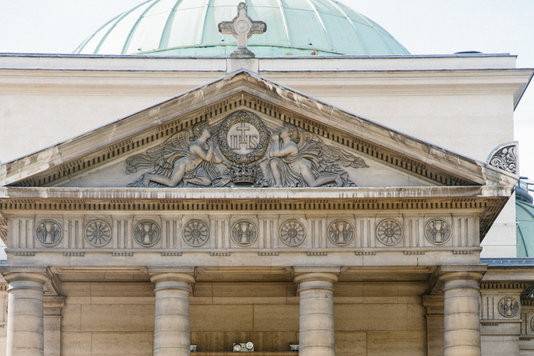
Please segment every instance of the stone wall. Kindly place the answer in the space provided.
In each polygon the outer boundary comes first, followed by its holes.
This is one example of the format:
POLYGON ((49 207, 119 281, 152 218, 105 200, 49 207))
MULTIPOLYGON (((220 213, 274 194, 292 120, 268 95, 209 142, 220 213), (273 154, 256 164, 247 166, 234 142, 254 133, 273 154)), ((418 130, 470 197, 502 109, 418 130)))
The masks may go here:
MULTIPOLYGON (((233 342, 252 340, 259 351, 287 351, 289 343, 298 343, 298 298, 295 283, 252 283, 200 282, 195 285, 190 310, 192 334, 192 343, 198 345, 200 351, 230 351, 233 342)), ((62 325, 62 356, 98 355, 103 356, 141 355, 146 356, 152 355, 154 312, 153 286, 149 283, 140 282, 124 283, 71 283, 63 283, 63 290, 66 296, 62 325)), ((336 285, 335 299, 336 327, 336 355, 341 356, 405 356, 425 355, 426 333, 424 310, 419 296, 420 286, 415 283, 355 283, 341 282, 336 285)))
POLYGON ((154 312, 153 285, 149 283, 63 283, 62 288, 66 297, 62 323, 62 356, 97 355, 116 355, 147 356, 152 355, 154 312))

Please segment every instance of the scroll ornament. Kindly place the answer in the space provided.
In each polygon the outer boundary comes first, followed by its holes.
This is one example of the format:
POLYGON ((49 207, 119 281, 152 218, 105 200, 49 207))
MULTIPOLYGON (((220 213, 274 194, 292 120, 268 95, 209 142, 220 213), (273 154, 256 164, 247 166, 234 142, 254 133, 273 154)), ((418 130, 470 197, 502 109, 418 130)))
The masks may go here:
POLYGON ((489 156, 488 163, 492 166, 505 171, 509 172, 513 174, 519 174, 518 163, 518 154, 517 156, 518 147, 516 142, 513 142, 498 146, 489 156))

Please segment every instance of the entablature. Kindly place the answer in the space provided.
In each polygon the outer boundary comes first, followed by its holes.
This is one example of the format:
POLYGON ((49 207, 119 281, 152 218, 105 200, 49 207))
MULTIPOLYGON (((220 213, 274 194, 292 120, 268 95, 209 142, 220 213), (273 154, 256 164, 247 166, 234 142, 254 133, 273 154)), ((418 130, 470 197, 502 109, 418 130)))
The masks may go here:
MULTIPOLYGON (((50 265, 98 263, 113 265, 117 262, 127 260, 134 264, 149 261, 157 265, 163 263, 193 265, 202 259, 204 265, 267 264, 284 266, 289 262, 306 264, 310 261, 321 264, 342 263, 348 266, 373 265, 428 265, 477 262, 479 257, 480 216, 485 202, 474 199, 470 204, 464 200, 444 199, 432 202, 417 198, 412 201, 371 199, 364 201, 346 199, 320 200, 291 199, 289 194, 288 199, 245 200, 177 201, 167 203, 155 201, 149 202, 138 210, 131 208, 140 206, 141 200, 120 203, 116 201, 101 202, 65 201, 50 210, 4 210, 8 224, 6 245, 10 263, 45 262, 50 265), (106 204, 114 204, 115 210, 106 210, 106 204), (95 209, 87 209, 91 203, 95 209)), ((44 205, 54 203, 45 200, 44 205)))

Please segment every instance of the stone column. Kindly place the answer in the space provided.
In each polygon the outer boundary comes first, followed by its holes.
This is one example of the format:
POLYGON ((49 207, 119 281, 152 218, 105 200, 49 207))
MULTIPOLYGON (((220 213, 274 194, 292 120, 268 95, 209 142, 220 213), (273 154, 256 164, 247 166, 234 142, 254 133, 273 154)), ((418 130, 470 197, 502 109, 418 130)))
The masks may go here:
POLYGON ((155 285, 155 316, 154 339, 154 356, 183 356, 190 355, 190 332, 189 309, 189 298, 191 291, 191 286, 194 282, 193 276, 188 273, 165 272, 152 274, 151 280, 155 285))
POLYGON ((64 297, 58 296, 45 296, 43 301, 44 309, 44 356, 61 356, 61 329, 62 311, 64 304, 64 297))
POLYGON ((498 356, 502 355, 511 356, 520 356, 519 338, 521 334, 521 295, 525 287, 521 283, 505 282, 483 282, 481 292, 482 301, 481 330, 482 352, 484 356, 498 356))
POLYGON ((443 356, 481 356, 480 331, 480 281, 485 270, 485 266, 448 266, 441 268, 441 273, 440 278, 443 283, 444 299, 444 337, 443 356))
POLYGON ((6 346, 6 356, 44 356, 43 312, 43 288, 47 279, 45 275, 41 273, 27 272, 15 273, 6 273, 4 277, 8 283, 8 312, 6 346))
POLYGON ((298 284, 299 302, 299 355, 304 356, 335 356, 334 304, 333 297, 334 284, 337 280, 337 273, 325 272, 309 272, 296 275, 295 280, 298 284))

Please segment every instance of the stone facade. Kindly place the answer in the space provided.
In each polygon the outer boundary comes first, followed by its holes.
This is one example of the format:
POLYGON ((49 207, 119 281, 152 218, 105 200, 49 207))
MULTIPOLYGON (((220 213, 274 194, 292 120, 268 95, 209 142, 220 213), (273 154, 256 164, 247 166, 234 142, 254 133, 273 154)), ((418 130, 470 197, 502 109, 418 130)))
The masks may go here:
POLYGON ((481 243, 511 196, 517 178, 512 172, 461 155, 378 124, 272 82, 262 76, 241 70, 100 129, 2 166, 0 170, 0 224, 5 238, 7 263, 0 268, 5 280, 5 355, 190 355, 190 345, 196 345, 198 356, 229 353, 235 343, 253 342, 258 355, 291 355, 296 344, 301 355, 393 355, 478 356, 506 354, 528 355, 530 342, 529 288, 532 278, 527 274, 507 274, 487 267, 480 259, 481 243))

